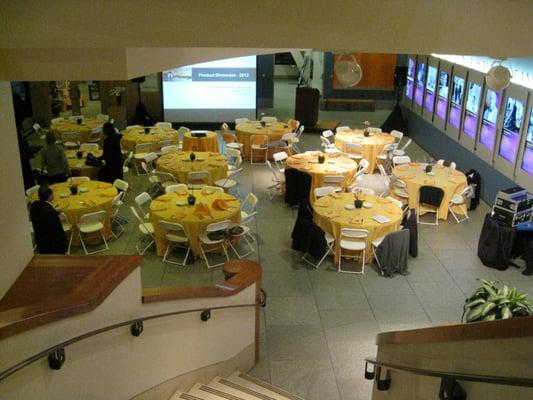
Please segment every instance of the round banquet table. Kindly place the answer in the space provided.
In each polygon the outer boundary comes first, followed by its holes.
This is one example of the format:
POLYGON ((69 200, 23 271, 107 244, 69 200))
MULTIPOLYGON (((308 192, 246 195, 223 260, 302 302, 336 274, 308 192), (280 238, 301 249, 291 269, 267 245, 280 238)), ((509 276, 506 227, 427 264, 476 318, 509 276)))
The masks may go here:
POLYGON ((171 193, 160 196, 152 201, 150 208, 150 220, 154 226, 157 254, 161 256, 165 253, 167 242, 165 238, 165 231, 160 229, 158 221, 163 220, 181 224, 188 238, 192 250, 195 255, 199 255, 199 241, 198 236, 203 233, 209 224, 226 220, 230 220, 236 223, 240 223, 240 203, 237 198, 228 194, 204 190, 200 190, 177 192, 171 193), (226 201, 228 208, 224 210, 220 210, 213 208, 213 200, 222 199, 226 201), (193 193, 196 198, 196 203, 194 206, 184 205, 177 205, 178 201, 187 203, 187 195, 193 193), (198 206, 200 204, 205 204, 207 212, 202 212, 198 206))
MULTIPOLYGON (((459 193, 464 190, 467 184, 466 176, 461 172, 444 166, 434 165, 432 171, 435 175, 430 175, 425 172, 425 168, 426 164, 420 163, 412 163, 397 166, 393 169, 392 174, 406 183, 409 196, 409 208, 416 208, 418 204, 419 192, 420 187, 425 185, 439 187, 444 191, 444 196, 439 211, 439 219, 447 220, 448 215, 448 205, 453 195, 459 193)), ((454 207, 453 211, 463 215, 463 211, 458 207, 454 207)), ((421 206, 421 215, 426 211, 421 206)))
MULTIPOLYGON (((65 152, 71 173, 74 170, 80 170, 79 176, 86 176, 92 179, 98 176, 99 167, 95 167, 86 165, 85 163, 88 152, 84 151, 81 158, 77 158, 77 150, 66 150, 65 152)), ((100 150, 90 152, 96 157, 100 157, 102 154, 102 150, 100 150)))
MULTIPOLYGON (((67 119, 50 125, 50 131, 54 133, 57 140, 62 140, 62 134, 66 132, 75 132, 79 133, 80 137, 80 142, 84 143, 88 141, 92 130, 99 127, 102 127, 105 121, 100 119, 84 117, 82 124, 78 124, 77 122, 72 122, 67 119)), ((102 138, 102 134, 100 134, 100 139, 102 138)))
POLYGON ((331 234, 335 237, 335 262, 338 262, 340 232, 342 228, 349 228, 364 229, 368 230, 368 236, 366 240, 366 244, 365 261, 370 261, 372 257, 371 242, 392 232, 399 230, 402 218, 402 209, 389 200, 376 196, 359 194, 359 198, 372 205, 372 208, 364 208, 347 210, 344 206, 354 204, 355 197, 353 193, 334 193, 317 200, 313 206, 315 223, 325 231, 331 234), (388 222, 382 224, 372 218, 377 215, 381 215, 388 218, 388 222))
POLYGON ((168 140, 177 145, 179 142, 178 132, 171 128, 145 127, 150 129, 150 133, 145 133, 144 127, 139 128, 134 128, 127 130, 121 131, 122 136, 121 143, 123 149, 127 151, 134 151, 137 144, 153 143, 151 150, 155 152, 160 150, 159 142, 168 140))
POLYGON ((175 177, 178 182, 186 183, 187 179, 187 174, 192 171, 205 171, 209 172, 208 184, 211 185, 216 181, 227 177, 227 172, 228 166, 226 157, 218 153, 202 152, 195 152, 196 157, 195 161, 190 161, 190 152, 171 152, 160 157, 157 161, 157 170, 170 173, 175 177))
POLYGON ((205 137, 195 137, 191 134, 194 133, 189 131, 184 133, 183 142, 183 151, 205 151, 217 153, 219 152, 218 137, 216 133, 211 131, 205 131, 206 135, 205 137))
POLYGON ((336 154, 329 154, 313 151, 292 155, 287 159, 286 164, 287 168, 294 168, 311 175, 311 188, 309 198, 312 205, 315 202, 314 189, 323 186, 323 180, 325 175, 344 175, 345 179, 340 187, 343 189, 350 183, 357 169, 357 163, 349 157, 336 154), (318 155, 325 155, 325 162, 322 164, 318 163, 318 155))
POLYGON ((362 147, 362 152, 363 156, 369 163, 369 167, 366 172, 372 174, 375 168, 377 156, 381 153, 386 144, 390 144, 395 142, 395 137, 387 133, 372 133, 371 136, 365 137, 363 134, 363 130, 357 129, 353 129, 349 131, 342 131, 335 134, 335 147, 346 153, 345 144, 348 143, 360 144, 362 147))
MULTIPOLYGON (((250 137, 253 135, 267 135, 269 143, 279 141, 284 134, 292 132, 291 127, 286 123, 280 122, 268 123, 263 127, 259 121, 251 121, 244 123, 236 124, 235 132, 239 142, 243 144, 244 159, 249 160, 250 158, 250 150, 251 146, 250 137)), ((269 159, 271 159, 273 154, 281 150, 278 148, 269 148, 269 159)))
MULTIPOLYGON (((118 194, 117 189, 108 183, 97 181, 82 182, 78 186, 78 194, 74 195, 71 194, 68 183, 62 183, 54 184, 50 186, 54 194, 53 205, 67 215, 72 226, 74 235, 73 239, 73 243, 79 243, 78 232, 78 225, 81 215, 89 213, 104 210, 108 212, 104 222, 104 235, 107 239, 111 238, 111 225, 110 220, 111 204, 114 197, 118 194), (88 191, 80 194, 80 190, 87 189, 88 191)), ((33 201, 38 199, 37 192, 33 196, 33 201)))

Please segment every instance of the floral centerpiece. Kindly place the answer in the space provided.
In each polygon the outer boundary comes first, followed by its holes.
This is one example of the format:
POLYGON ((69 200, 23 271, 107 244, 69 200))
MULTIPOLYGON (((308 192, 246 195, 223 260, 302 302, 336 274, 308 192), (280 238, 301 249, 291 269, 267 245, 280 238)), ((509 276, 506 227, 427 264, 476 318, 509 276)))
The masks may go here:
POLYGON ((354 199, 354 204, 355 208, 359 208, 358 209, 362 208, 363 204, 363 200, 360 197, 360 195, 361 191, 357 190, 354 193, 355 201, 354 199))
POLYGON ((364 122, 365 127, 364 128, 363 134, 365 137, 369 137, 370 135, 368 128, 369 128, 370 124, 370 123, 368 120, 364 122))

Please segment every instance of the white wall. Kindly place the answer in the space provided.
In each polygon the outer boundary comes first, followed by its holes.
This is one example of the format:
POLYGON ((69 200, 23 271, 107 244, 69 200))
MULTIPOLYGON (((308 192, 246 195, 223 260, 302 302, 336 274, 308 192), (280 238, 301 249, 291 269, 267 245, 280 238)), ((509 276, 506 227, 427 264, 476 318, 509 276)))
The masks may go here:
POLYGON ((1 201, 0 212, 0 298, 4 295, 33 256, 32 244, 27 212, 15 124, 10 82, 0 81, 0 129, 2 150, 0 160, 0 197, 1 201))

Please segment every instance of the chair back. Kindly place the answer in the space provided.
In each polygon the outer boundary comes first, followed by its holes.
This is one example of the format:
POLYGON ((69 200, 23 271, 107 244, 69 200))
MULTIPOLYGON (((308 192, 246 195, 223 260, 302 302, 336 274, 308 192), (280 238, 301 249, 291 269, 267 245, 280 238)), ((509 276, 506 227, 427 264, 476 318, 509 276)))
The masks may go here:
POLYGON ((126 127, 126 130, 137 129, 142 127, 139 125, 130 125, 126 127))
POLYGON ((351 130, 349 126, 339 126, 341 127, 337 127, 336 130, 337 134, 339 132, 345 131, 349 131, 351 130))
POLYGON ((216 193, 224 193, 224 189, 222 187, 206 185, 203 188, 203 190, 210 191, 216 193))
POLYGON ((330 184, 338 186, 340 186, 345 179, 346 178, 342 175, 325 175, 323 179, 323 183, 327 185, 325 186, 329 186, 330 184))
POLYGON ((147 192, 143 192, 136 196, 134 200, 135 202, 138 206, 142 206, 147 203, 152 201, 152 199, 148 193, 147 192))
POLYGON ((147 153, 151 152, 152 149, 154 145, 153 143, 144 143, 140 144, 136 144, 135 149, 135 153, 138 154, 147 153))
POLYGON ((300 121, 293 119, 289 119, 287 123, 293 132, 295 132, 298 128, 300 125, 300 121))
POLYGON ((131 162, 133 158, 133 153, 134 152, 130 151, 127 156, 123 163, 123 167, 128 167, 131 162))
POLYGON ((162 149, 163 147, 172 145, 172 141, 170 140, 163 140, 158 143, 159 148, 162 149))
POLYGON ((86 176, 78 176, 76 177, 72 177, 68 178, 68 183, 71 184, 79 184, 85 182, 89 182, 90 180, 90 178, 86 176))
POLYGON ((159 179, 162 184, 168 181, 175 182, 177 183, 176 179, 175 179, 174 175, 171 174, 167 172, 164 172, 156 170, 155 173, 159 179))
POLYGON ((327 147, 331 146, 331 142, 325 137, 324 136, 320 136, 321 144, 323 147, 327 147))
POLYGON ((183 233, 183 236, 187 236, 182 225, 178 223, 163 220, 159 220, 159 225, 163 230, 170 231, 174 232, 183 233))
POLYGON ((268 147, 268 136, 264 134, 256 134, 250 136, 250 144, 252 145, 267 146, 264 148, 268 147))
POLYGON ((235 125, 243 123, 245 123, 249 122, 249 119, 247 118, 239 118, 235 119, 235 125))
POLYGON ((241 207, 241 209, 250 213, 254 211, 257 204, 258 204, 258 200, 257 196, 253 193, 251 192, 247 194, 241 207))
POLYGON ((145 162, 146 162, 151 165, 155 161, 157 160, 157 154, 154 152, 149 152, 144 158, 145 162))
POLYGON ((386 172, 384 167, 381 163, 377 163, 377 166, 379 171, 382 176, 386 177, 388 176, 387 172, 386 172))
POLYGON ((34 123, 32 127, 35 132, 39 132, 41 130, 41 126, 37 123, 34 123))
POLYGON ((233 143, 237 142, 237 137, 230 131, 221 131, 224 142, 225 143, 233 143))
POLYGON ((84 117, 81 115, 72 115, 74 116, 69 116, 68 119, 70 122, 74 122, 77 123, 77 122, 80 118, 83 122, 84 121, 84 117))
POLYGON ((298 138, 302 135, 305 129, 304 125, 300 125, 297 131, 296 132, 296 136, 294 137, 298 138))
POLYGON ((295 133, 289 132, 291 133, 287 133, 283 134, 281 138, 279 139, 282 141, 287 142, 287 143, 291 141, 296 137, 295 133))
POLYGON ((222 221, 209 224, 206 228, 206 232, 216 232, 225 230, 233 223, 229 220, 224 220, 222 221))
POLYGON ((330 137, 334 137, 334 134, 332 130, 327 130, 322 132, 322 136, 328 139, 328 141, 330 137))
POLYGON ((262 122, 269 123, 273 123, 277 122, 277 117, 269 116, 263 116, 261 119, 262 122))
POLYGON ((108 116, 110 115, 104 114, 97 114, 96 117, 96 119, 103 120, 107 122, 108 122, 110 117, 108 116))
POLYGON ((179 149, 177 145, 168 145, 161 148, 161 153, 163 154, 167 154, 173 152, 177 152, 179 149))
POLYGON ((155 127, 163 129, 172 129, 172 123, 168 122, 157 122, 155 125, 155 127))
POLYGON ((351 153, 361 153, 362 151, 362 145, 361 145, 357 143, 345 143, 344 145, 346 152, 351 153))
POLYGON ((71 141, 74 142, 79 142, 80 134, 77 132, 63 132, 61 136, 63 142, 71 141))
POLYGON ((368 237, 368 230, 364 229, 345 228, 341 228, 341 240, 344 236, 344 238, 359 239, 364 239, 368 237))
POLYGON ((275 162, 281 162, 285 161, 288 157, 288 155, 285 151, 281 151, 273 154, 273 158, 275 162))
POLYGON ((408 156, 394 156, 392 159, 393 165, 395 166, 397 165, 408 164, 411 162, 411 158, 408 156))
POLYGON ((99 145, 95 143, 82 143, 79 148, 80 151, 85 151, 89 152, 98 151, 99 149, 99 145))
POLYGON ((184 126, 180 126, 177 131, 181 138, 184 134, 185 133, 190 131, 190 129, 189 128, 184 126))
POLYGON ((370 164, 369 165, 369 161, 363 158, 364 159, 361 159, 358 166, 358 171, 356 172, 364 171, 361 173, 365 173, 367 170, 370 164))
POLYGON ((420 187, 419 192, 419 203, 431 206, 438 208, 441 204, 444 196, 444 192, 441 188, 425 185, 420 187))
POLYGON ((239 150, 232 148, 226 147, 224 151, 224 154, 229 157, 236 158, 241 156, 241 154, 239 150))
POLYGON ((209 172, 207 171, 191 171, 187 173, 187 183, 190 184, 207 184, 207 182, 209 178, 209 172))
POLYGON ((401 141, 404 135, 403 132, 396 130, 392 130, 390 133, 390 135, 396 138, 398 143, 401 141))
POLYGON ((386 199, 390 201, 392 203, 400 208, 404 207, 403 206, 403 203, 399 200, 391 196, 387 196, 386 199))
POLYGON ((34 193, 35 193, 39 190, 40 186, 41 185, 34 185, 26 190, 26 196, 31 200, 32 197, 34 193))
POLYGON ((474 197, 475 193, 474 188, 470 185, 469 185, 461 192, 460 196, 462 196, 464 200, 474 197))
POLYGON ((111 203, 111 205, 114 209, 115 208, 119 207, 122 203, 121 204, 122 193, 118 193, 113 199, 111 203))
POLYGON ((104 210, 100 210, 95 212, 83 214, 80 218, 80 223, 101 222, 104 220, 108 212, 104 210))
POLYGON ((186 193, 188 190, 188 188, 186 184, 176 184, 174 185, 170 185, 165 188, 165 193, 166 193, 181 192, 185 191, 186 193))
POLYGON ((314 189, 314 194, 317 199, 328 195, 332 193, 337 191, 338 188, 330 186, 326 186, 322 187, 319 187, 314 189))
POLYGON ((65 119, 61 117, 56 117, 58 118, 54 118, 51 120, 51 124, 54 124, 59 123, 64 121, 65 119))
POLYGON ((117 189, 123 192, 124 194, 123 196, 125 196, 125 194, 128 190, 129 188, 129 183, 123 180, 119 179, 115 179, 114 183, 113 181, 113 186, 117 189))

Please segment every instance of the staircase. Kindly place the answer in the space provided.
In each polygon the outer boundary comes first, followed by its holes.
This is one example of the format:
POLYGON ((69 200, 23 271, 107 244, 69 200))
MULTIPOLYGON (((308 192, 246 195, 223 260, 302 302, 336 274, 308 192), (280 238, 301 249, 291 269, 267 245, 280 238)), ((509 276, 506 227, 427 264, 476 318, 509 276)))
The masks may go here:
POLYGON ((226 378, 216 377, 207 384, 196 384, 186 393, 176 391, 169 400, 304 400, 301 398, 291 394, 281 389, 243 373, 237 371, 226 378))

